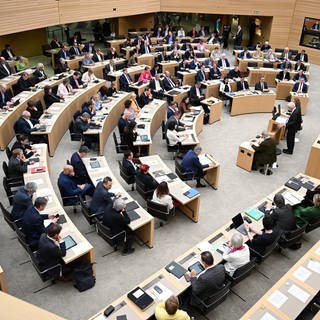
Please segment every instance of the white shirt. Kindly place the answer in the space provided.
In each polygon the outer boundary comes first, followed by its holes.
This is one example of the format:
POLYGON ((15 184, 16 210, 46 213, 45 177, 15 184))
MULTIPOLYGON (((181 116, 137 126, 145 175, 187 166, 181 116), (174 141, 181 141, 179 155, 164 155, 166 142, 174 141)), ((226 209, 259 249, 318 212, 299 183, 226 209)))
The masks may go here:
POLYGON ((237 250, 231 253, 225 253, 223 254, 223 258, 226 262, 227 261, 224 265, 226 271, 232 276, 235 271, 240 267, 244 265, 250 261, 250 252, 249 247, 245 244, 244 243, 244 248, 241 250, 237 250))
POLYGON ((178 37, 185 37, 185 31, 183 30, 179 30, 178 33, 178 37))
MULTIPOLYGON (((225 86, 226 84, 225 83, 221 83, 219 91, 221 92, 225 92, 225 86)), ((227 85, 229 89, 229 91, 227 92, 229 92, 233 91, 231 89, 231 87, 229 83, 227 85)))
POLYGON ((10 72, 7 67, 5 63, 3 64, 2 65, 4 69, 5 69, 9 76, 10 74, 10 72))
POLYGON ((11 59, 15 58, 14 57, 10 50, 7 51, 7 52, 10 58, 11 59))
POLYGON ((155 91, 157 92, 161 90, 163 89, 161 88, 159 80, 156 80, 155 78, 155 91))
POLYGON ((86 72, 82 75, 82 81, 86 83, 92 82, 98 79, 97 78, 94 74, 89 75, 88 71, 86 72))
POLYGON ((24 118, 24 119, 29 125, 31 129, 34 127, 31 121, 29 120, 31 119, 28 119, 24 118))
POLYGON ((69 93, 68 89, 66 87, 63 83, 60 83, 57 90, 57 95, 62 98, 68 95, 69 93))
POLYGON ((201 95, 200 90, 197 86, 196 88, 196 93, 197 97, 201 98, 200 97, 201 95))
POLYGON ((153 201, 160 204, 167 205, 170 211, 173 207, 173 204, 172 199, 170 195, 165 195, 160 198, 158 198, 156 194, 156 189, 153 194, 153 196, 152 201, 153 201))
POLYGON ((167 130, 166 135, 168 139, 169 143, 169 146, 175 146, 177 143, 182 141, 178 136, 178 134, 176 130, 167 130))

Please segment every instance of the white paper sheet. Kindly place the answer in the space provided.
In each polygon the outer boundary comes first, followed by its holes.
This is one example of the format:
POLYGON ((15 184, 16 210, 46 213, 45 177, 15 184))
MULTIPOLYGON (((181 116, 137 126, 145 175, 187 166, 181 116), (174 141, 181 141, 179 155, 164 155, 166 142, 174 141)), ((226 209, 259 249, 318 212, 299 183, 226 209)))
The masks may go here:
POLYGON ((270 297, 268 299, 269 302, 277 308, 281 308, 281 307, 288 299, 288 297, 279 291, 277 289, 276 291, 272 293, 270 297))
POLYGON ((212 246, 209 242, 205 241, 200 243, 197 246, 198 248, 201 252, 206 251, 213 251, 213 247, 212 246))
POLYGON ((293 274, 295 277, 303 282, 304 282, 310 277, 311 273, 309 270, 302 266, 298 268, 293 274))
POLYGON ((317 273, 320 274, 320 263, 316 261, 312 260, 311 259, 308 263, 307 267, 312 271, 317 273))
POLYGON ((288 293, 289 293, 293 296, 299 300, 304 303, 306 303, 306 302, 310 296, 310 294, 303 290, 299 287, 295 285, 293 285, 289 288, 288 293))
POLYGON ((38 186, 44 183, 43 179, 39 178, 40 179, 34 179, 32 182, 36 183, 38 186))
POLYGON ((161 301, 165 301, 173 294, 172 291, 165 286, 160 282, 159 281, 156 285, 162 290, 162 293, 159 293, 154 290, 156 289, 151 288, 152 292, 157 299, 161 301))
POLYGON ((315 250, 315 253, 318 255, 320 255, 320 246, 319 248, 315 250))
POLYGON ((208 165, 212 163, 212 161, 208 158, 207 158, 205 154, 200 154, 198 157, 201 164, 204 165, 208 165))
POLYGON ((261 320, 278 320, 276 318, 272 316, 269 312, 266 312, 261 318, 261 320))
POLYGON ((156 177, 155 180, 159 183, 160 183, 164 181, 167 181, 165 182, 172 180, 166 175, 162 175, 164 176, 156 177))
POLYGON ((93 319, 94 320, 106 320, 107 318, 102 314, 100 314, 100 315, 93 319))
POLYGON ((72 250, 74 254, 79 254, 90 249, 90 246, 88 242, 81 242, 71 249, 69 250, 72 250))

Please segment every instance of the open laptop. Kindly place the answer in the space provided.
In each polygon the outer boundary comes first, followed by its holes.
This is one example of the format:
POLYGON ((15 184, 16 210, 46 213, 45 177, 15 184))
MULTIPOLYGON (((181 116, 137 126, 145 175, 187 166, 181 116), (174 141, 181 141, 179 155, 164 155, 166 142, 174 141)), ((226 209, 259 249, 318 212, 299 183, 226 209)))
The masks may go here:
POLYGON ((238 214, 232 218, 232 220, 234 228, 242 234, 245 235, 247 235, 247 233, 244 226, 244 221, 242 216, 240 212, 239 214, 238 214))

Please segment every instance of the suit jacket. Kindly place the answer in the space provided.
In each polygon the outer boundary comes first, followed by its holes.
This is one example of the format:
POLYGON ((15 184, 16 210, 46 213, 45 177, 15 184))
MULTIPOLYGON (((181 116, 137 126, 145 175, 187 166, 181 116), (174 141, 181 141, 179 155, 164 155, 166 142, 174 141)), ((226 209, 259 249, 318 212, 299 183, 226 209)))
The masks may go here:
POLYGON ((60 102, 60 98, 53 93, 46 93, 44 96, 44 100, 47 108, 48 107, 52 105, 52 104, 56 102, 60 102))
MULTIPOLYGON (((222 66, 222 59, 219 59, 218 62, 218 67, 221 68, 222 66)), ((230 64, 228 60, 229 59, 225 59, 226 67, 230 67, 230 64)))
MULTIPOLYGON (((225 270, 223 264, 219 264, 209 268, 204 271, 204 272, 200 274, 198 278, 196 277, 191 278, 191 285, 192 293, 201 299, 205 300, 210 297, 214 293, 219 291, 223 287, 225 279, 225 270)), ((194 306, 198 305, 195 299, 191 298, 190 304, 194 306)))
POLYGON ((255 162, 259 165, 270 164, 270 165, 276 162, 276 146, 275 142, 272 138, 268 138, 261 142, 262 143, 258 146, 253 145, 252 147, 255 151, 254 156, 255 162))
MULTIPOLYGON (((283 51, 280 57, 281 60, 284 60, 285 58, 285 54, 283 51)), ((288 53, 288 57, 286 58, 291 59, 292 54, 290 50, 288 53)))
POLYGON ((185 173, 190 173, 189 178, 192 179, 194 175, 195 176, 199 176, 203 175, 203 169, 209 167, 209 165, 202 165, 198 157, 193 150, 189 150, 185 155, 183 158, 181 165, 185 173))
POLYGON ((280 71, 277 75, 276 78, 281 81, 285 78, 286 80, 290 80, 290 73, 288 72, 286 72, 285 76, 284 74, 284 70, 280 71))
MULTIPOLYGON (((176 119, 174 115, 174 114, 173 112, 172 116, 169 117, 165 124, 165 131, 167 131, 167 129, 170 123, 173 122, 174 122, 176 126, 176 130, 179 131, 179 126, 182 127, 183 125, 183 123, 179 120, 176 119)), ((168 110, 170 109, 171 111, 171 108, 169 108, 167 110, 167 116, 168 114, 168 110)))
MULTIPOLYGON (((1 56, 5 58, 5 60, 11 60, 11 58, 9 54, 6 49, 3 49, 1 53, 1 56)), ((15 55, 12 50, 10 50, 13 57, 15 56, 15 55)))
MULTIPOLYGON (((301 83, 297 82, 294 84, 294 86, 292 90, 294 92, 298 92, 300 84, 301 83)), ((308 87, 304 82, 302 86, 302 91, 303 93, 307 93, 308 91, 308 87)))
POLYGON ((6 106, 6 103, 10 101, 11 101, 11 94, 10 96, 8 89, 5 93, 4 91, 4 96, 2 96, 1 92, 0 95, 0 108, 3 108, 1 107, 6 106))
POLYGON ((149 104, 150 100, 151 101, 153 100, 151 99, 144 93, 143 92, 140 96, 140 103, 139 105, 142 109, 145 105, 149 104))
MULTIPOLYGON (((197 96, 196 87, 194 86, 193 85, 190 89, 190 90, 189 94, 190 100, 191 105, 196 106, 197 106, 201 105, 200 100, 201 99, 197 96)), ((200 93, 201 95, 201 92, 200 93)))
POLYGON ((15 127, 15 133, 18 134, 25 134, 29 136, 31 133, 32 132, 37 130, 35 127, 31 128, 28 122, 22 117, 20 117, 15 124, 14 129, 15 127))
POLYGON ((47 75, 43 72, 43 75, 37 68, 33 73, 33 78, 34 76, 35 80, 37 83, 46 79, 47 79, 47 75), (42 77, 44 77, 44 79, 43 79, 39 80, 41 79, 38 79, 42 77))
POLYGON ((210 80, 219 79, 221 78, 221 73, 219 69, 217 67, 215 70, 212 68, 210 68, 209 74, 209 78, 210 80))
POLYGON ((71 76, 70 78, 69 76, 70 84, 71 85, 73 89, 79 89, 79 86, 83 84, 82 80, 81 79, 81 78, 77 80, 78 84, 76 82, 73 76, 71 76))
POLYGON ((61 42, 53 40, 50 42, 50 45, 51 49, 61 48, 63 46, 61 42))
POLYGON ((17 93, 19 93, 23 91, 30 91, 31 89, 30 87, 34 86, 33 85, 32 81, 29 79, 25 80, 20 77, 17 83, 17 85, 16 89, 17 93))
POLYGON ((21 148, 26 158, 30 158, 34 153, 31 151, 32 147, 30 145, 26 144, 21 144, 20 142, 16 141, 13 145, 11 149, 11 152, 15 149, 19 148, 20 150, 21 148))
POLYGON ((102 213, 104 212, 106 208, 111 209, 113 205, 113 198, 115 197, 115 193, 109 192, 109 190, 105 188, 102 181, 100 181, 97 185, 93 195, 92 200, 90 204, 90 209, 92 213, 102 213))
MULTIPOLYGON (((54 240, 49 238, 46 233, 43 233, 40 238, 38 244, 37 258, 40 267, 44 270, 50 267, 52 267, 58 264, 63 264, 62 259, 66 254, 66 249, 65 242, 61 242, 58 247, 54 240)), ((49 271, 50 275, 54 277, 59 277, 60 273, 60 268, 49 271)))
MULTIPOLYGON (((129 84, 127 80, 125 75, 123 73, 120 77, 120 88, 123 92, 124 91, 128 92, 129 90, 129 84)), ((131 82, 132 82, 131 78, 129 74, 127 74, 127 76, 131 82)))
POLYGON ((104 57, 102 56, 99 57, 102 59, 99 60, 98 54, 99 53, 95 52, 92 57, 92 60, 95 62, 103 61, 104 59, 104 57))
POLYGON ((78 47, 77 50, 77 52, 75 48, 76 47, 71 47, 69 50, 69 54, 72 56, 77 56, 81 55, 81 51, 78 47))
MULTIPOLYGON (((156 89, 155 79, 151 79, 153 80, 150 80, 149 86, 152 91, 155 91, 156 89)), ((161 81, 159 79, 159 82, 161 90, 163 90, 161 85, 161 81)))
MULTIPOLYGON (((237 56, 240 58, 245 58, 244 55, 245 55, 243 50, 242 52, 239 52, 241 53, 237 56)), ((250 59, 251 57, 251 55, 248 51, 246 54, 246 59, 250 59)))
POLYGON ((65 51, 61 49, 58 54, 59 59, 64 58, 62 59, 66 59, 70 57, 69 51, 67 50, 65 51))
POLYGON ((157 183, 148 172, 147 174, 141 172, 139 169, 136 176, 136 181, 138 181, 143 185, 143 189, 146 191, 155 190, 156 186, 157 188, 157 183))
MULTIPOLYGON (((262 87, 260 81, 256 83, 255 86, 255 90, 260 91, 262 91, 262 87)), ((264 89, 268 89, 268 85, 267 82, 263 82, 264 89)))
POLYGON ((306 68, 304 64, 302 62, 299 67, 298 65, 297 62, 294 67, 294 70, 297 71, 301 70, 306 71, 306 68))
POLYGON ((203 72, 200 70, 198 70, 197 73, 196 77, 196 81, 200 82, 206 80, 206 75, 204 71, 203 72))
POLYGON ((291 231, 296 229, 296 221, 291 205, 287 204, 284 207, 280 208, 275 208, 271 210, 271 217, 273 221, 275 229, 280 230, 287 231, 291 231))
MULTIPOLYGON (((301 60, 302 56, 301 52, 300 54, 299 52, 295 57, 294 61, 295 60, 296 61, 301 60)), ((308 54, 304 54, 303 57, 303 62, 308 63, 308 54)))
POLYGON ((240 71, 236 71, 233 69, 231 70, 230 70, 227 76, 229 79, 238 78, 242 77, 241 76, 241 75, 240 71))
POLYGON ((296 131, 300 130, 302 122, 301 109, 299 108, 295 108, 293 112, 291 114, 286 125, 287 130, 292 130, 296 132, 296 131))
POLYGON ((88 122, 84 122, 81 118, 82 117, 78 116, 74 123, 74 129, 75 133, 81 133, 81 134, 87 130, 88 130, 89 126, 89 123, 88 122))
POLYGON ((176 85, 175 86, 175 82, 171 77, 171 80, 174 85, 174 87, 169 81, 167 77, 164 77, 162 83, 164 90, 169 91, 175 87, 176 85))
POLYGON ((247 81, 243 81, 243 83, 242 85, 242 82, 241 81, 237 81, 237 91, 248 90, 249 90, 249 85, 247 81), (243 85, 244 83, 244 87, 245 87, 243 90, 243 85))
POLYGON ((111 60, 117 58, 118 56, 117 52, 111 53, 113 52, 109 51, 106 56, 107 61, 108 60, 111 60))
POLYGON ((89 44, 85 44, 85 45, 82 50, 82 52, 87 53, 89 52, 93 54, 96 52, 95 47, 93 46, 91 47, 91 51, 90 51, 89 44))
POLYGON ((125 231, 130 223, 130 219, 126 212, 125 211, 121 213, 112 208, 110 209, 106 209, 104 214, 103 217, 103 224, 110 228, 113 235, 115 235, 121 232, 121 231, 125 231))
POLYGON ((83 183, 87 182, 88 176, 88 174, 85 166, 78 152, 74 152, 71 157, 70 162, 74 169, 75 175, 75 177, 81 180, 81 183, 83 183))
POLYGON ((12 156, 9 161, 8 168, 8 174, 10 178, 21 177, 23 177, 23 174, 27 172, 27 167, 28 163, 21 160, 13 156, 12 156))
POLYGON ((290 61, 287 65, 285 61, 281 63, 280 68, 283 69, 288 68, 286 69, 292 70, 292 65, 290 61))
POLYGON ((38 246, 38 242, 40 238, 41 234, 46 232, 46 229, 44 225, 44 220, 49 218, 47 214, 40 214, 37 209, 33 206, 30 206, 25 212, 22 218, 22 231, 26 236, 27 243, 30 244, 31 248, 36 250, 38 246))
POLYGON ((131 176, 135 176, 137 173, 137 169, 133 164, 132 162, 124 158, 123 158, 122 162, 122 166, 125 170, 127 174, 127 175, 131 176))
POLYGON ((131 131, 126 132, 124 131, 121 137, 121 144, 126 145, 128 146, 129 150, 133 152, 134 154, 138 152, 138 148, 135 146, 134 145, 135 140, 136 142, 137 137, 137 133, 135 133, 131 131))
POLYGON ((15 220, 22 218, 22 217, 29 206, 32 206, 32 196, 28 194, 24 187, 20 187, 13 197, 13 204, 11 214, 12 218, 15 220))
POLYGON ((293 77, 292 80, 295 81, 299 81, 300 77, 306 79, 305 80, 305 82, 307 82, 307 78, 305 74, 303 72, 301 76, 298 74, 300 73, 296 73, 293 77))
POLYGON ((5 62, 5 67, 6 65, 7 70, 5 69, 1 63, 0 64, 0 79, 4 78, 10 75, 11 75, 12 71, 11 73, 11 68, 7 62, 5 62))
MULTIPOLYGON (((79 188, 76 183, 74 178, 64 174, 65 173, 61 172, 58 179, 58 185, 61 195, 61 197, 70 197, 74 196, 79 195, 79 196, 85 194, 85 191, 79 188)), ((65 205, 73 205, 77 203, 77 199, 72 198, 70 199, 66 199, 65 201, 65 205)))

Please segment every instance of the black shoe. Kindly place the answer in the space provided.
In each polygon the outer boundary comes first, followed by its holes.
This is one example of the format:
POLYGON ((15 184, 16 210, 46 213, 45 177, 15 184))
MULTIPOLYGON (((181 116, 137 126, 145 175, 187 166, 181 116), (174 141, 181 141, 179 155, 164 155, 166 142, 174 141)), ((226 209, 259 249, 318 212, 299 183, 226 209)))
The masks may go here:
POLYGON ((124 256, 132 254, 135 250, 134 248, 131 248, 127 250, 123 250, 122 252, 122 256, 124 256))
POLYGON ((283 149, 283 153, 292 155, 294 153, 291 152, 287 149, 283 149))
POLYGON ((196 188, 201 188, 206 187, 206 185, 199 183, 197 183, 196 186, 196 188))
MULTIPOLYGON (((268 169, 266 175, 272 175, 273 172, 272 171, 268 169)), ((260 169, 259 171, 261 174, 265 174, 265 170, 264 169, 260 169)))

